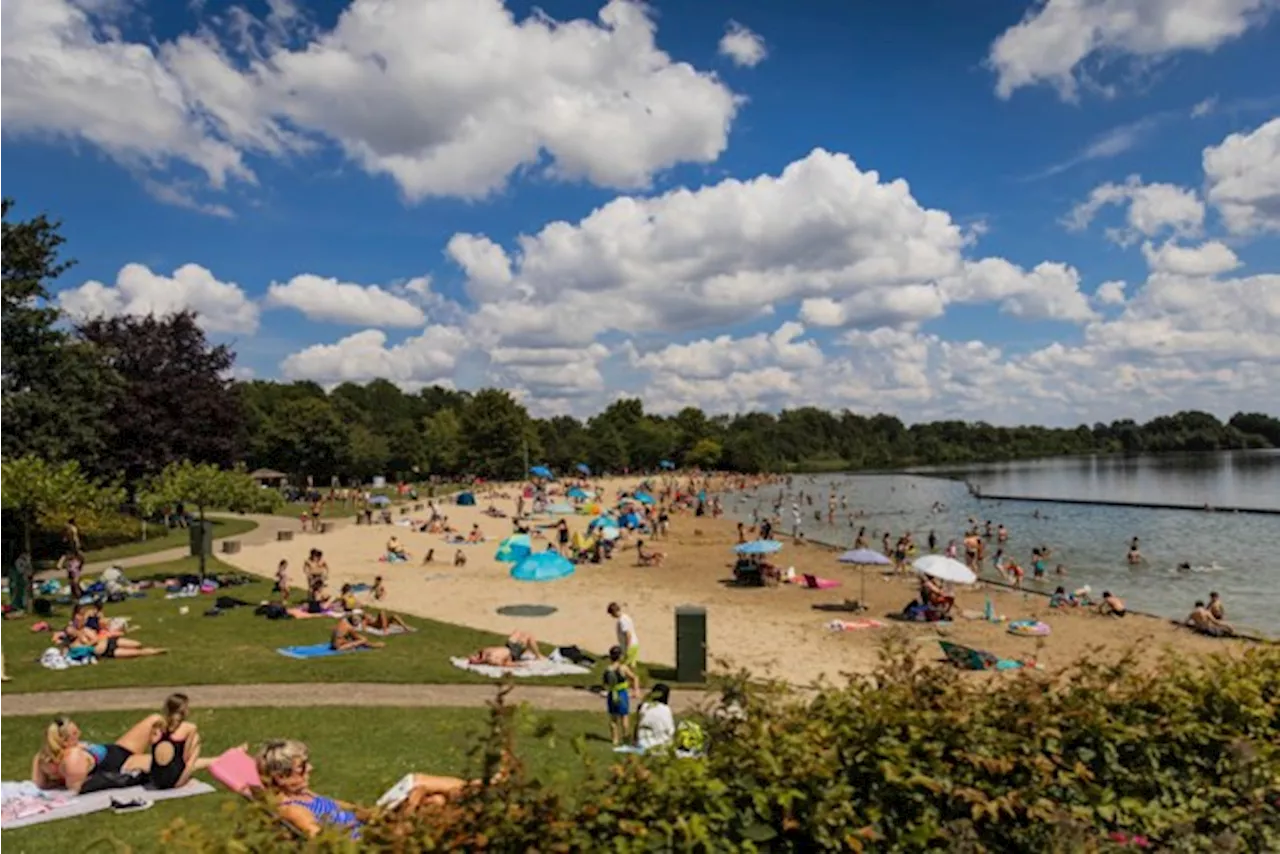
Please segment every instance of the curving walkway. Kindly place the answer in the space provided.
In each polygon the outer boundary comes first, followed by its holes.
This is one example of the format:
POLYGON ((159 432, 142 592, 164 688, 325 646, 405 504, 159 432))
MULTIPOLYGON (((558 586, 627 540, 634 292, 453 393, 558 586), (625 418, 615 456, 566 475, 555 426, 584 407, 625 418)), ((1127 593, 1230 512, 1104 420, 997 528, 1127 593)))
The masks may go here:
MULTIPOLYGON (((44 715, 158 708, 169 694, 177 691, 187 694, 196 708, 293 707, 450 707, 483 708, 495 698, 500 683, 490 684, 285 683, 242 685, 162 686, 14 694, 5 692, 0 699, 0 712, 3 716, 44 715)), ((522 685, 517 683, 508 698, 508 703, 525 703, 542 710, 604 712, 603 698, 590 688, 571 686, 522 685)), ((695 690, 672 690, 670 703, 676 712, 698 707, 715 695, 695 690)))

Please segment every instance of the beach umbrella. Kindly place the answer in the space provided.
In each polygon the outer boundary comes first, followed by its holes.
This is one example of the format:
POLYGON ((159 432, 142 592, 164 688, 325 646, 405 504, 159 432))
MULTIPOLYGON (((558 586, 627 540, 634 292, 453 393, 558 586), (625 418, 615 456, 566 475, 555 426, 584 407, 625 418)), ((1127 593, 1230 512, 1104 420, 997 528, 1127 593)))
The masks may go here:
POLYGON ((553 474, 549 468, 545 466, 535 466, 530 468, 530 473, 536 477, 542 478, 548 480, 553 479, 553 474))
POLYGON ((862 548, 844 552, 836 559, 842 563, 860 565, 860 588, 859 605, 866 608, 866 580, 865 565, 889 565, 893 562, 886 556, 879 552, 870 549, 862 548))
POLYGON ((572 505, 565 503, 554 503, 547 506, 546 511, 547 513, 563 515, 571 515, 575 513, 575 509, 572 505))
POLYGON ((618 539, 621 535, 620 528, 604 526, 596 530, 595 534, 604 540, 612 541, 618 539))
POLYGON ((621 527, 632 528, 638 528, 641 523, 640 517, 635 512, 630 512, 619 516, 618 523, 621 527))
POLYGON ((594 494, 589 491, 576 486, 567 491, 566 496, 573 499, 584 500, 591 498, 594 494))
POLYGON ((775 540, 755 540, 737 545, 734 549, 736 553, 744 555, 760 555, 776 553, 783 548, 783 544, 775 540))
POLYGON ((494 558, 503 562, 518 563, 532 554, 533 548, 530 536, 526 534, 517 534, 508 537, 501 541, 494 558))
POLYGON ((962 584, 971 584, 977 581, 977 575, 964 564, 954 559, 939 555, 926 555, 914 561, 913 566, 919 572, 939 580, 962 584))
POLYGON ((384 495, 375 495, 370 499, 369 503, 378 506, 385 506, 391 503, 390 499, 384 495))
POLYGON ((840 563, 871 565, 889 565, 893 562, 882 553, 869 549, 863 548, 844 552, 837 559, 840 563))
POLYGON ((606 515, 601 515, 591 521, 588 526, 588 531, 593 531, 599 528, 611 528, 616 530, 619 526, 618 521, 606 515))
POLYGON ((512 578, 524 581, 550 581, 566 577, 574 573, 575 569, 574 564, 554 551, 543 551, 526 557, 514 566, 510 573, 512 578))
POLYGON ((676 466, 669 460, 661 460, 660 463, 660 467, 665 470, 673 470, 676 466))
POLYGON ((583 463, 579 463, 576 467, 578 471, 584 475, 590 476, 591 470, 587 464, 583 463))
POLYGON ((645 492, 636 492, 634 495, 634 500, 640 503, 648 505, 651 505, 655 502, 652 496, 645 492))

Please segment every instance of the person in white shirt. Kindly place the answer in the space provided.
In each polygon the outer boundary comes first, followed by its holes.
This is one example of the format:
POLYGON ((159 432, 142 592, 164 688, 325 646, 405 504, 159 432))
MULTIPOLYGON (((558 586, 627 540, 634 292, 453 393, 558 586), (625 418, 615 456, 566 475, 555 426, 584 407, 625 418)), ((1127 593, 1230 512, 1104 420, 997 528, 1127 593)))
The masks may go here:
POLYGON ((636 729, 636 745, 642 750, 647 750, 672 743, 676 730, 673 714, 669 705, 669 688, 666 684, 660 683, 655 685, 641 705, 638 715, 638 723, 636 729))
POLYGON ((634 623, 631 617, 623 612, 619 603, 613 602, 608 605, 607 613, 616 620, 617 645, 623 650, 623 663, 630 667, 635 667, 639 661, 639 642, 634 623))

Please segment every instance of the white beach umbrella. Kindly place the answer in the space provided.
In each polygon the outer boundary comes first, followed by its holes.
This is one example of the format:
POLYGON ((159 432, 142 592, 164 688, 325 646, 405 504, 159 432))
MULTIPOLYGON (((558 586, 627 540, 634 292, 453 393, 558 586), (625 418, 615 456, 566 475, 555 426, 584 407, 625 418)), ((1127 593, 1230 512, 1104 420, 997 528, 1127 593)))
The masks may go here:
POLYGON ((957 560, 940 555, 926 555, 914 561, 913 566, 918 572, 943 581, 961 584, 971 584, 977 581, 977 575, 965 565, 957 560))

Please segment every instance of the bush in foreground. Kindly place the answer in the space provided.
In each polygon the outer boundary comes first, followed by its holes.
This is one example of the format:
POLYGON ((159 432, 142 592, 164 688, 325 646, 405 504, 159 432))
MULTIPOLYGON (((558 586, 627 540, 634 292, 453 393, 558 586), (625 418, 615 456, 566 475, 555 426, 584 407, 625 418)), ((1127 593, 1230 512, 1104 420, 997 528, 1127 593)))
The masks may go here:
MULTIPOLYGON (((1272 647, 1192 662, 1169 656, 1156 669, 1139 669, 1131 659, 1105 663, 1082 662, 1054 678, 1035 672, 978 680, 920 662, 904 648, 888 649, 876 676, 800 699, 777 688, 730 686, 746 710, 743 719, 711 713, 703 721, 711 747, 706 758, 626 757, 606 768, 595 768, 572 797, 518 772, 443 811, 379 816, 365 828, 362 846, 399 851, 852 851, 1071 852, 1143 847, 1154 850, 1245 852, 1280 851, 1280 650, 1272 647)), ((166 834, 166 847, 199 852, 264 851, 281 845, 280 829, 263 806, 242 806, 226 828, 173 827, 166 834)), ((490 769, 511 739, 516 717, 500 696, 493 708, 490 738, 477 748, 478 763, 490 769)), ((356 844, 336 834, 309 843, 313 850, 354 850, 356 844)))

